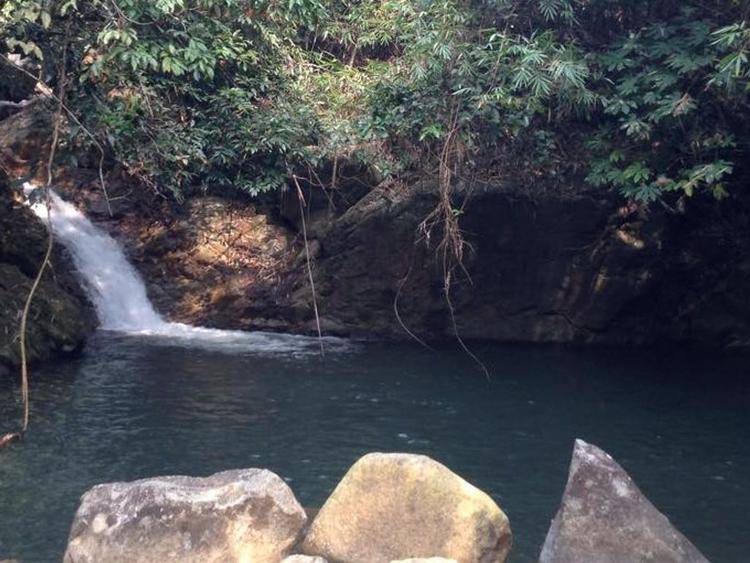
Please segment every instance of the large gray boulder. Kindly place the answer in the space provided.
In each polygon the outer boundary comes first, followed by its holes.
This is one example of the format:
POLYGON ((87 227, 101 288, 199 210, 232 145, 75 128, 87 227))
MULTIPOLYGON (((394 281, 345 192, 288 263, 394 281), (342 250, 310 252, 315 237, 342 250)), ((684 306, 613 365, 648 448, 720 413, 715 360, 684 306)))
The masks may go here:
POLYGON ((560 508, 547 535, 540 558, 540 563, 578 563, 582 562, 613 563, 642 563, 647 562, 670 563, 707 563, 707 559, 645 498, 628 474, 604 451, 581 440, 576 440, 568 480, 560 508))
POLYGON ((170 561, 205 563, 233 562, 276 563, 288 555, 298 540, 306 521, 305 513, 284 481, 270 471, 259 469, 248 469, 221 472, 205 478, 180 476, 160 477, 127 483, 113 483, 96 486, 84 494, 72 526, 64 563, 164 563, 170 561))
POLYGON ((505 560, 511 548, 511 532, 507 517, 491 498, 436 461, 422 455, 373 453, 365 456, 354 464, 318 513, 306 535, 302 545, 302 552, 320 556, 339 563, 385 563, 395 560, 438 556, 467 563, 499 563, 505 560))

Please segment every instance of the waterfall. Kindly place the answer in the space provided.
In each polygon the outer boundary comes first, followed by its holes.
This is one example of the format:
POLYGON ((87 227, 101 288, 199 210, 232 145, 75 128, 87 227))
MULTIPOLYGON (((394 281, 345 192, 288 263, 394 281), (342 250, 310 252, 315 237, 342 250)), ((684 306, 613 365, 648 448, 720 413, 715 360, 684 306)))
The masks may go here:
MULTIPOLYGON (((74 205, 65 201, 53 192, 50 196, 51 201, 49 218, 52 230, 57 239, 69 250, 88 296, 94 305, 102 328, 126 332, 163 332, 167 324, 155 310, 147 296, 144 283, 115 240, 106 233, 92 224, 74 205)), ((43 201, 30 205, 36 215, 47 221, 47 206, 43 201)))
MULTIPOLYGON (((149 335, 166 339, 171 343, 195 345, 225 350, 254 351, 314 351, 318 344, 315 338, 279 334, 211 329, 166 321, 156 311, 148 298, 144 282, 134 267, 128 261, 121 247, 111 236, 96 226, 72 204, 50 191, 49 216, 46 202, 28 202, 32 211, 50 227, 54 235, 69 251, 86 293, 95 307, 101 329, 132 334, 149 335)), ((325 338, 327 346, 335 348, 347 347, 345 341, 337 338, 325 338)), ((27 183, 24 190, 28 194, 34 190, 35 186, 27 183)))

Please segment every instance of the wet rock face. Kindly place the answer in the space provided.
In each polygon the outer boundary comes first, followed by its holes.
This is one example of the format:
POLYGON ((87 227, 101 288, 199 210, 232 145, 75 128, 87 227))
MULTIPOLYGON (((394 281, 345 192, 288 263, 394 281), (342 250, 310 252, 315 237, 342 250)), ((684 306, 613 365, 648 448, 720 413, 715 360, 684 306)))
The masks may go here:
POLYGON ((277 563, 288 554, 297 541, 306 522, 305 513, 284 481, 268 470, 248 469, 221 472, 205 478, 177 476, 147 479, 130 483, 115 483, 96 486, 84 495, 74 520, 64 561, 68 563, 163 563, 167 561, 178 561, 182 563, 227 562, 277 563))
MULTIPOLYGON (((750 348, 750 261, 746 249, 750 242, 750 195, 725 203, 693 198, 684 215, 672 215, 657 205, 645 210, 625 203, 620 195, 573 186, 564 193, 539 191, 499 184, 473 189, 459 221, 468 245, 463 263, 471 280, 457 270, 451 294, 457 328, 463 338, 513 342, 562 342, 640 345, 669 341, 690 342, 715 347, 750 348)), ((295 190, 282 198, 279 215, 239 199, 195 197, 178 206, 156 198, 146 202, 144 190, 110 179, 115 217, 110 219, 95 181, 82 208, 124 244, 132 261, 144 277, 156 308, 171 320, 221 328, 275 330, 314 333, 316 328, 295 190)), ((369 178, 338 190, 333 199, 304 186, 309 214, 306 224, 322 329, 329 334, 409 338, 401 322, 422 339, 455 339, 453 322, 445 300, 441 262, 434 253, 440 234, 434 231, 429 249, 418 233, 420 224, 439 202, 436 186, 428 180, 395 189, 384 184, 374 188, 369 178)), ((64 192, 70 200, 86 189, 64 192)), ((457 205, 465 195, 458 187, 457 205)))
MULTIPOLYGON (((451 294, 459 330, 464 337, 508 341, 561 342, 617 339, 617 334, 603 335, 614 326, 623 310, 649 288, 654 261, 653 248, 621 242, 608 221, 617 208, 607 197, 549 196, 534 200, 498 186, 473 194, 461 217, 461 226, 472 251, 467 251, 464 265, 473 283, 457 272, 451 294)), ((453 338, 454 329, 443 292, 442 266, 434 253, 441 233, 435 232, 429 249, 418 234, 420 224, 437 203, 437 189, 427 182, 390 193, 377 189, 345 213, 323 237, 319 281, 323 322, 328 327, 357 333, 366 315, 368 327, 380 333, 405 334, 393 312, 397 295, 400 315, 406 325, 419 335, 431 338, 453 338)))
POLYGON ((321 509, 307 532, 302 545, 303 552, 343 563, 380 563, 411 558, 428 558, 437 556, 473 563, 499 563, 504 562, 511 548, 511 533, 507 517, 489 497, 434 460, 420 455, 372 453, 363 457, 350 469, 321 509))
MULTIPOLYGON (((457 325, 462 337, 511 342, 560 342, 630 344, 691 340, 718 347, 750 345, 750 261, 745 250, 750 239, 750 202, 725 204, 704 201, 692 203, 684 216, 672 216, 657 207, 647 211, 626 205, 617 194, 576 190, 566 194, 550 193, 530 194, 518 187, 496 185, 474 190, 461 216, 461 227, 469 246, 463 263, 472 281, 457 271, 451 295, 457 325)), ((433 250, 440 240, 435 240, 429 250, 417 234, 420 223, 437 204, 437 189, 427 182, 395 190, 377 188, 352 206, 322 235, 317 280, 323 326, 331 332, 406 335, 393 310, 396 300, 403 323, 419 336, 429 338, 453 338, 454 330, 444 296, 441 266, 433 250)))
POLYGON ((151 300, 159 312, 174 321, 227 329, 256 329, 301 331, 308 320, 309 301, 305 300, 298 311, 289 298, 298 276, 294 273, 295 260, 300 250, 293 233, 281 226, 274 224, 252 204, 214 197, 194 197, 179 205, 159 199, 134 199, 132 187, 112 182, 110 192, 114 202, 114 217, 109 216, 101 192, 94 186, 85 190, 66 189, 64 195, 75 202, 95 221, 123 245, 130 260, 143 276, 151 300))
POLYGON ((540 563, 578 563, 588 561, 600 563, 708 563, 706 558, 646 499, 626 472, 607 454, 594 446, 578 440, 575 445, 568 480, 561 506, 548 533, 540 558, 540 563))
MULTIPOLYGON (((11 190, 5 177, 0 177, 0 367, 0 373, 18 364, 20 353, 18 339, 20 319, 25 300, 43 260, 47 243, 47 232, 42 223, 22 204, 11 190)), ((44 361, 79 349, 96 324, 94 313, 83 294, 64 249, 59 245, 55 245, 51 260, 33 300, 27 328, 27 351, 30 362, 44 361)))

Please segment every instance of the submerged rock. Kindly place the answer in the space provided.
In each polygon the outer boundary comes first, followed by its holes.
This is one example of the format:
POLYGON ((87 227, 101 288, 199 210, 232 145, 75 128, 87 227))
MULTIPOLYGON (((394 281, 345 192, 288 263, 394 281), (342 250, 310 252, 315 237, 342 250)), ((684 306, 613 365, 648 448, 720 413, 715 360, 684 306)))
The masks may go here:
POLYGON ((163 563, 168 561, 191 562, 231 562, 276 563, 289 553, 298 540, 306 521, 305 513, 284 481, 272 472, 260 469, 248 469, 221 472, 205 478, 180 476, 160 477, 127 483, 113 483, 96 486, 84 494, 72 526, 64 563, 163 563))
POLYGON ((440 463, 422 455, 373 453, 363 457, 350 469, 323 506, 310 527, 302 544, 302 551, 344 563, 379 563, 407 558, 428 558, 436 555, 466 563, 475 562, 490 563, 505 561, 511 546, 511 532, 507 517, 489 496, 465 481, 440 463))
POLYGON ((588 561, 602 563, 658 562, 663 563, 707 563, 707 559, 646 499, 627 473, 607 453, 578 439, 575 444, 568 480, 561 506, 548 533, 540 558, 540 563, 578 563, 588 561))

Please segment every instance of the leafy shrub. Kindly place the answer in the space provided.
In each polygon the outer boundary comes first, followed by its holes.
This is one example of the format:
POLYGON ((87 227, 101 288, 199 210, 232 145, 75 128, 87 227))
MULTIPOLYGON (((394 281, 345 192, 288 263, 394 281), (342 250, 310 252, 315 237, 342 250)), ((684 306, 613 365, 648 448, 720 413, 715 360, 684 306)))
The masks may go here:
MULTIPOLYGON (((679 1, 675 0, 171 0, 7 0, 0 8, 0 35, 9 50, 42 60, 49 79, 63 47, 70 52, 68 73, 76 85, 69 97, 75 110, 116 159, 145 184, 180 197, 218 187, 255 195, 285 186, 290 171, 316 167, 320 161, 355 154, 388 174, 434 173, 449 141, 457 178, 492 174, 496 162, 522 176, 572 183, 583 169, 590 185, 620 190, 626 197, 649 203, 705 192, 721 199, 728 194, 730 179, 746 158, 750 33, 746 22, 747 2, 736 0, 679 1)), ((73 126, 73 140, 82 146, 87 139, 73 126)))

